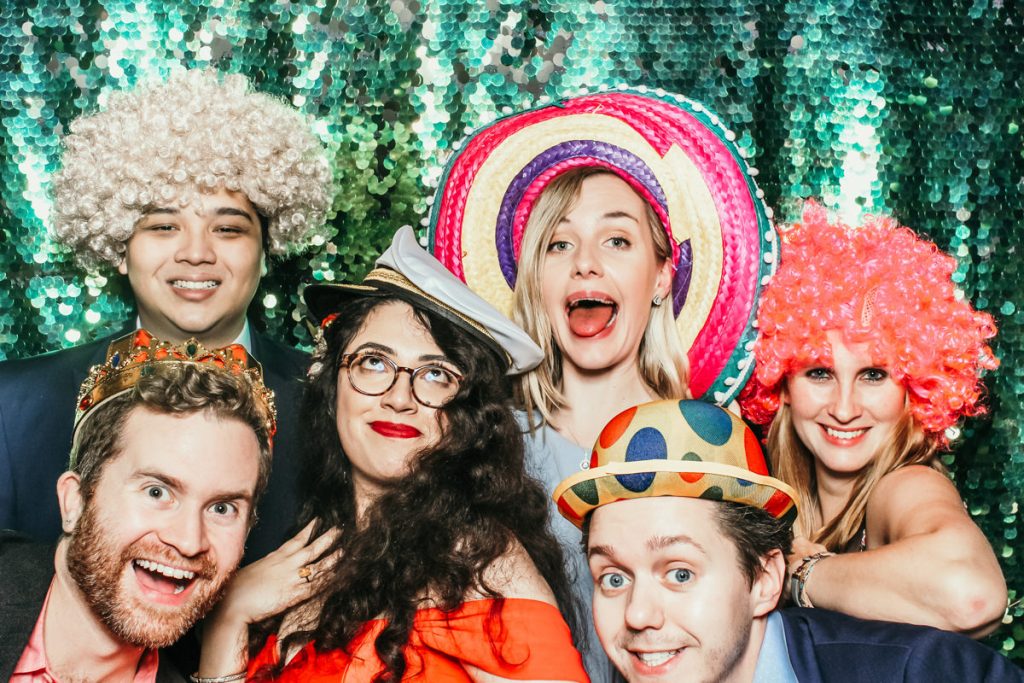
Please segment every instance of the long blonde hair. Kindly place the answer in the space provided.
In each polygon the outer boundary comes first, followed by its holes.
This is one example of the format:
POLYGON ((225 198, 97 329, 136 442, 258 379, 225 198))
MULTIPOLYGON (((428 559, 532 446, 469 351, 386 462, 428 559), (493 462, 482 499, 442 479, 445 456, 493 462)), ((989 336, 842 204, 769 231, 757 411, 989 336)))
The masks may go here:
POLYGON ((845 550, 861 531, 865 522, 867 503, 876 486, 884 476, 902 467, 912 465, 925 465, 945 474, 946 470, 936 455, 939 445, 938 439, 928 435, 914 419, 909 411, 905 412, 894 427, 891 437, 881 447, 868 467, 856 479, 849 499, 840 514, 830 520, 821 520, 822 528, 815 530, 816 522, 821 510, 814 464, 815 456, 804 444, 795 430, 789 404, 782 403, 769 430, 767 444, 774 475, 793 486, 802 502, 795 526, 795 533, 827 547, 830 551, 837 552, 845 550))
MULTIPOLYGON (((584 179, 599 174, 615 174, 605 168, 587 167, 568 171, 552 181, 539 196, 529 216, 522 241, 516 286, 514 290, 512 319, 528 333, 543 350, 545 358, 540 366, 522 377, 517 388, 517 399, 530 415, 537 409, 545 422, 551 423, 554 412, 567 406, 562 390, 562 356, 542 303, 541 272, 551 236, 560 222, 576 206, 584 179)), ((639 348, 638 363, 642 378, 659 398, 688 398, 688 361, 676 330, 671 297, 664 304, 653 308, 639 348)), ((645 201, 646 217, 652 231, 655 253, 659 260, 671 259, 672 251, 668 236, 659 217, 649 203, 645 201)))

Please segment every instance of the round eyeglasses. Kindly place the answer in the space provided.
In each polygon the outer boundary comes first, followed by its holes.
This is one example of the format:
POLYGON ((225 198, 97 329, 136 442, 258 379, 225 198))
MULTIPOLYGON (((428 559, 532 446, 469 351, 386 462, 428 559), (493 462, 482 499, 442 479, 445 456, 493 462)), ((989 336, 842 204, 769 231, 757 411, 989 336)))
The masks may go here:
POLYGON ((341 356, 341 367, 347 368, 349 382, 356 391, 365 395, 376 396, 384 394, 392 388, 400 372, 406 372, 410 374, 412 394, 415 400, 426 407, 439 408, 451 401, 457 394, 462 376, 454 370, 436 363, 429 364, 414 368, 400 366, 388 357, 378 353, 368 352, 360 352, 341 356))

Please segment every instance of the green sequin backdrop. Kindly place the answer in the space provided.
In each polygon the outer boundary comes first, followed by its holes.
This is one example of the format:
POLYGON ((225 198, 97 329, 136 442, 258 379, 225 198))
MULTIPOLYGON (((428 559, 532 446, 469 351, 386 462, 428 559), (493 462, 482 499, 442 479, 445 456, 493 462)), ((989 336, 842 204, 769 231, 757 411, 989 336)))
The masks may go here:
MULTIPOLYGON (((853 221, 864 211, 890 212, 958 256, 957 283, 978 307, 995 315, 1002 331, 994 346, 1003 366, 989 378, 991 416, 967 425, 950 463, 969 508, 997 549, 1015 602, 1024 590, 1018 504, 1024 485, 1024 407, 1022 216, 1024 212, 1024 97, 1024 9, 1012 0, 691 2, 592 1, 394 0, 387 2, 192 0, 71 0, 60 2, 7 1, 0 4, 0 359, 22 357, 94 339, 115 330, 132 314, 130 295, 118 275, 82 273, 47 236, 48 182, 59 161, 60 136, 72 118, 101 104, 105 93, 182 66, 207 66, 248 75, 264 90, 279 95, 318 119, 318 131, 332 151, 338 183, 330 241, 318 250, 274 265, 249 313, 260 327, 291 343, 308 344, 298 300, 299 283, 310 278, 342 280, 361 277, 399 225, 420 225, 446 154, 468 131, 502 113, 589 87, 625 83, 678 92, 711 105, 735 132, 778 219, 794 218, 801 197, 815 196, 853 221)), ((1024 609, 1015 605, 990 644, 1024 662, 1024 609)))

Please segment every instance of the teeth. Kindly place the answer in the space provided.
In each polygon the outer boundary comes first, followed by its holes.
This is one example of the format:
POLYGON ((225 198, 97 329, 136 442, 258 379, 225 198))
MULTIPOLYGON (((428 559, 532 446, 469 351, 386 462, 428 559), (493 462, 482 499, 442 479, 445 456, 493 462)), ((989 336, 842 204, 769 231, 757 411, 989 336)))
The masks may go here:
POLYGON ((185 289, 199 290, 202 289, 211 289, 217 287, 218 283, 212 280, 201 281, 174 280, 172 283, 174 287, 185 289))
POLYGON ((855 439, 865 433, 868 429, 863 429, 851 431, 839 431, 829 427, 825 427, 827 433, 834 438, 845 440, 855 439))
POLYGON ((591 298, 581 298, 571 301, 568 305, 568 309, 571 310, 581 305, 589 306, 602 305, 615 305, 615 302, 609 299, 591 298))
MULTIPOLYGON (((182 580, 181 579, 192 580, 195 576, 194 572, 181 569, 177 569, 148 560, 140 559, 135 561, 138 566, 149 571, 155 572, 170 578, 182 580)), ((177 588, 175 592, 180 592, 177 588)))
POLYGON ((652 666, 658 666, 665 663, 679 652, 681 651, 677 649, 672 651, 662 652, 638 652, 634 653, 645 665, 652 666))

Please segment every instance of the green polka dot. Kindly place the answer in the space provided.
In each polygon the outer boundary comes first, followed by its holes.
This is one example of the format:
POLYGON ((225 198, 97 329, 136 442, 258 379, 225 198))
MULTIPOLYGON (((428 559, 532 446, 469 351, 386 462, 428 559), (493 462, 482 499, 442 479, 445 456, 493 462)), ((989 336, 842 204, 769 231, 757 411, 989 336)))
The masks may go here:
POLYGON ((588 480, 572 486, 572 491, 584 502, 589 505, 597 505, 599 501, 599 496, 595 480, 588 480))
POLYGON ((722 500, 724 495, 721 487, 715 486, 711 486, 701 493, 700 498, 710 500, 722 500))

